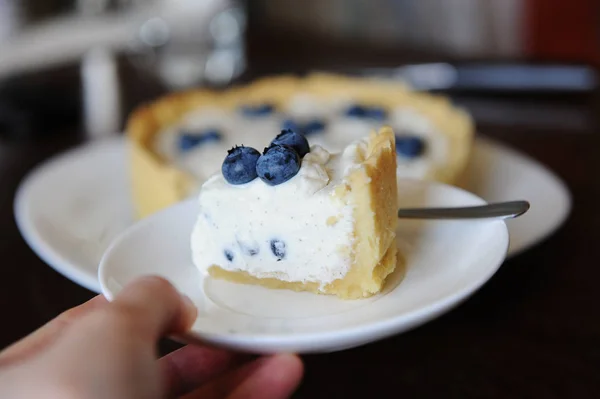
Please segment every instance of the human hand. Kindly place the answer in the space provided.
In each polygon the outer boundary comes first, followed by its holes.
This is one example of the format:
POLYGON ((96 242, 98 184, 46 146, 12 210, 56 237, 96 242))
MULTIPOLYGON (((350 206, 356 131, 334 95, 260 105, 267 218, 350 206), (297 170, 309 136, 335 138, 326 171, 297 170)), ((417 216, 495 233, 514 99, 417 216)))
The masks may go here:
POLYGON ((0 353, 0 398, 72 398, 91 399, 102 398, 121 399, 182 397, 186 399, 235 398, 285 398, 291 395, 301 381, 303 370, 301 361, 297 356, 287 354, 262 357, 252 361, 227 351, 206 347, 189 345, 158 360, 156 346, 162 336, 184 332, 190 328, 197 315, 196 309, 189 299, 180 296, 170 283, 157 277, 146 277, 127 287, 109 304, 101 295, 80 306, 67 311, 38 330, 0 353))

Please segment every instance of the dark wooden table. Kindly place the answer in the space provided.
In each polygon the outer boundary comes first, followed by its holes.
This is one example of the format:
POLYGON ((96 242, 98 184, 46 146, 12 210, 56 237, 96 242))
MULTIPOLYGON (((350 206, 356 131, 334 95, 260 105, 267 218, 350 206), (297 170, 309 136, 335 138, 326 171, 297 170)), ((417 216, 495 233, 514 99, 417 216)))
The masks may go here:
MULTIPOLYGON (((332 354, 305 356, 306 376, 297 397, 332 397, 531 398, 599 398, 600 394, 600 215, 597 208, 600 203, 600 134, 593 114, 600 109, 588 99, 575 105, 587 123, 543 128, 505 124, 481 124, 479 131, 524 151, 552 169, 565 180, 573 195, 574 207, 571 215, 563 227, 548 239, 505 263, 492 280, 463 305, 431 323, 404 334, 360 348, 332 354)), ((94 294, 76 285, 52 270, 29 249, 18 232, 13 218, 13 197, 20 180, 33 166, 52 155, 83 142, 81 135, 68 129, 55 134, 18 141, 0 142, 0 259, 4 260, 0 272, 0 348, 7 346, 65 310, 91 298, 94 294)), ((521 110, 523 103, 542 113, 541 122, 556 109, 504 98, 504 103, 521 110)), ((572 107, 572 100, 563 100, 558 106, 572 107)))

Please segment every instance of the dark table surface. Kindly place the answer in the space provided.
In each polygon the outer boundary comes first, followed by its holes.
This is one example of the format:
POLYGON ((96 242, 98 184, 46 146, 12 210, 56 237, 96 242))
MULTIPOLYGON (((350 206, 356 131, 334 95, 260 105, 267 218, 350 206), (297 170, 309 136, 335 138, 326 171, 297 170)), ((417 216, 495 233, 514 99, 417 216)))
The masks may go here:
MULTIPOLYGON (((549 105, 547 101, 491 97, 485 100, 461 95, 456 99, 470 105, 497 103, 515 111, 529 108, 537 118, 538 126, 522 120, 484 121, 479 124, 479 134, 495 138, 523 151, 552 169, 566 182, 573 196, 574 206, 571 215, 562 228, 542 243, 507 261, 489 283, 461 306, 436 320, 407 333, 359 348, 338 353, 306 356, 306 375, 297 397, 358 397, 507 398, 599 398, 600 394, 600 215, 597 208, 600 201, 600 133, 595 122, 599 109, 593 99, 556 99, 549 105), (575 123, 546 123, 557 110, 566 110, 576 116, 575 123)), ((39 135, 20 140, 0 141, 0 259, 4 259, 0 274, 0 349, 24 336, 61 312, 95 296, 54 271, 31 251, 20 236, 13 217, 13 197, 19 183, 31 168, 48 157, 82 142, 83 138, 76 128, 65 128, 46 135, 39 135)), ((166 352, 176 346, 166 343, 162 350, 166 352)))

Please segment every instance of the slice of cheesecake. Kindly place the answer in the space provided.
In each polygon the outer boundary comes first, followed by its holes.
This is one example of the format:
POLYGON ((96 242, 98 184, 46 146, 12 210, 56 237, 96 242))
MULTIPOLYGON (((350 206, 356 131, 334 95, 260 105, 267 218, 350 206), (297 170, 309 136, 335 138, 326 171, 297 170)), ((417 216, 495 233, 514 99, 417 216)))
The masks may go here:
MULTIPOLYGON (((381 291, 386 278, 396 267, 397 253, 395 235, 397 220, 397 192, 395 138, 391 128, 384 128, 377 132, 373 132, 366 138, 353 142, 340 153, 332 154, 318 146, 312 146, 309 152, 297 158, 292 155, 289 168, 294 172, 294 162, 300 160, 293 176, 277 180, 276 175, 282 171, 279 155, 267 149, 257 162, 258 179, 243 173, 242 180, 236 181, 227 175, 232 169, 223 168, 223 172, 213 176, 202 186, 199 197, 199 216, 192 234, 191 243, 194 263, 202 271, 213 277, 240 283, 257 284, 267 287, 336 295, 345 299, 368 297, 381 291)), ((287 143, 277 150, 283 153, 290 150, 294 143, 287 143)), ((251 158, 259 156, 255 150, 251 158)))

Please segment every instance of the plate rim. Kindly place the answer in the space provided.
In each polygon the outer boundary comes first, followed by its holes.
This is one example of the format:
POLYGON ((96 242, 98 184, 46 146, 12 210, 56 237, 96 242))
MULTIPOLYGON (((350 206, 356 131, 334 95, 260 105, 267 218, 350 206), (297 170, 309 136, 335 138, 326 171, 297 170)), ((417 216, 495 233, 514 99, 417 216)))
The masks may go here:
MULTIPOLYGON (((347 346, 355 347, 407 331, 424 324, 459 305, 479 290, 495 275, 506 259, 511 238, 505 220, 493 220, 489 222, 502 226, 500 234, 502 248, 490 267, 479 277, 461 289, 441 297, 422 307, 405 313, 397 314, 362 325, 347 327, 337 330, 318 332, 305 332, 289 334, 263 334, 257 335, 245 333, 223 334, 196 331, 176 336, 175 339, 184 343, 202 342, 224 347, 245 351, 268 353, 280 352, 284 346, 301 353, 322 353, 327 351, 328 343, 353 339, 362 343, 347 346), (315 350, 297 349, 307 347, 319 347, 315 350), (378 338, 364 341, 365 338, 374 335, 378 338), (252 348, 260 345, 263 349, 258 351, 252 348)), ((104 264, 124 236, 128 236, 150 224, 175 208, 185 208, 195 201, 192 197, 171 206, 135 223, 117 235, 104 253, 99 264, 98 277, 102 294, 111 302, 114 298, 114 292, 108 288, 109 275, 106 274, 104 264)), ((438 182, 425 182, 414 179, 402 179, 402 180, 459 191, 479 202, 486 203, 481 197, 461 188, 438 182)))
MULTIPOLYGON (((36 255, 45 263, 57 272, 79 285, 95 293, 100 293, 101 289, 96 273, 92 273, 67 259, 44 240, 35 227, 27 211, 28 205, 28 194, 32 186, 45 177, 51 167, 83 153, 97 149, 100 144, 108 145, 120 150, 125 150, 127 145, 126 139, 121 133, 101 139, 86 142, 58 153, 42 161, 29 171, 22 179, 14 195, 13 207, 14 217, 17 227, 23 239, 36 255)), ((573 204, 572 194, 564 181, 552 170, 544 164, 527 154, 495 139, 485 136, 479 135, 475 138, 474 147, 479 143, 491 147, 493 151, 498 151, 518 158, 547 176, 563 197, 564 208, 551 227, 541 231, 528 242, 507 253, 506 260, 516 256, 538 245, 554 234, 561 228, 571 213, 573 204)))
POLYGON ((89 290, 99 294, 100 290, 97 275, 90 274, 83 268, 65 258, 62 254, 44 240, 35 225, 28 210, 29 203, 29 193, 38 181, 43 178, 54 167, 79 156, 87 151, 97 148, 99 143, 117 148, 126 145, 124 137, 114 136, 95 141, 87 142, 56 154, 44 160, 32 168, 21 181, 14 195, 13 206, 14 219, 22 238, 37 256, 49 266, 64 277, 89 290))
POLYGON ((490 137, 478 136, 475 142, 482 142, 486 145, 492 147, 497 151, 499 150, 511 156, 519 158, 523 161, 527 162, 528 166, 536 169, 540 172, 546 174, 563 196, 563 207, 551 227, 545 230, 527 243, 520 246, 515 249, 511 249, 506 258, 509 259, 519 255, 526 251, 535 247, 555 234, 564 224, 571 214, 573 206, 573 195, 565 181, 551 169, 541 162, 522 151, 514 148, 490 137))

